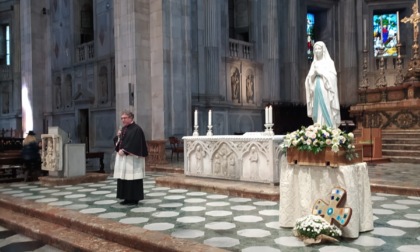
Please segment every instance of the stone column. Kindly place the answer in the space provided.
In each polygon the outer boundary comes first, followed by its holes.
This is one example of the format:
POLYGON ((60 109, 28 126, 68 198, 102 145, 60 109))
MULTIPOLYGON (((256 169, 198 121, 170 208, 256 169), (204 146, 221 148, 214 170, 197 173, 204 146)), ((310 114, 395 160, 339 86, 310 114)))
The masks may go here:
POLYGON ((220 41, 220 2, 212 0, 204 0, 204 27, 205 25, 204 34, 204 54, 205 66, 206 96, 213 97, 218 96, 219 92, 219 70, 220 64, 219 45, 218 41, 220 41))
MULTIPOLYGON (((340 49, 340 54, 335 57, 337 59, 335 63, 338 74, 338 88, 340 95, 340 105, 346 105, 355 104, 357 101, 357 93, 359 81, 358 80, 358 74, 357 65, 358 61, 357 52, 357 32, 356 11, 356 7, 353 0, 340 1, 341 14, 339 20, 341 20, 340 28, 342 36, 339 40, 341 42, 340 49)), ((362 33, 363 28, 359 29, 362 33)))
POLYGON ((267 14, 267 38, 266 45, 267 43, 265 70, 266 68, 264 79, 264 95, 263 99, 271 101, 278 101, 280 98, 280 86, 279 59, 279 36, 278 13, 278 0, 269 0, 266 2, 267 14))
MULTIPOLYGON (((284 24, 281 33, 283 50, 280 53, 283 59, 283 67, 280 72, 284 74, 284 83, 280 83, 281 87, 281 97, 282 101, 297 102, 305 102, 305 100, 301 101, 300 98, 303 90, 303 98, 304 96, 304 86, 300 77, 300 67, 298 66, 306 63, 304 54, 298 52, 304 47, 302 36, 299 36, 302 30, 300 28, 306 17, 306 8, 302 8, 301 0, 295 1, 282 1, 282 6, 279 11, 281 12, 281 16, 283 15, 287 18, 283 18, 284 24), (305 13, 305 15, 301 15, 301 13, 305 13)), ((302 75, 306 76, 306 72, 302 75)))
POLYGON ((22 129, 25 135, 30 129, 41 134, 43 127, 43 111, 51 96, 48 85, 51 81, 51 75, 50 68, 51 62, 50 57, 51 53, 49 44, 49 32, 50 28, 48 20, 49 18, 49 13, 43 14, 43 8, 49 9, 49 1, 43 0, 38 1, 20 1, 20 7, 21 21, 20 25, 21 41, 21 74, 22 96, 22 129))
POLYGON ((116 125, 120 125, 120 111, 124 109, 131 109, 135 115, 135 120, 143 129, 148 140, 164 139, 164 117, 163 58, 163 47, 162 42, 163 38, 162 27, 162 1, 139 0, 131 1, 120 1, 114 0, 115 53, 116 75, 116 125), (153 23, 153 34, 149 31, 153 23))

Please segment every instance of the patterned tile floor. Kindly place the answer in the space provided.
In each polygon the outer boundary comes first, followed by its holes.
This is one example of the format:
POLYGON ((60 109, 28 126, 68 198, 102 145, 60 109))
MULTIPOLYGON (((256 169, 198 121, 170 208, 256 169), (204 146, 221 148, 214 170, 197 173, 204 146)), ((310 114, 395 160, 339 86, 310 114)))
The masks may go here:
POLYGON ((57 252, 62 251, 53 247, 27 237, 6 229, 0 225, 0 252, 18 252, 25 251, 48 252, 57 252))
MULTIPOLYGON (((339 244, 305 247, 303 243, 293 236, 290 229, 279 228, 278 223, 279 206, 277 202, 245 198, 239 198, 181 189, 174 189, 156 186, 154 179, 162 174, 154 173, 149 173, 144 182, 146 198, 136 206, 123 206, 115 199, 116 181, 110 178, 100 183, 88 183, 72 186, 61 186, 49 187, 41 186, 38 182, 26 183, 0 184, 0 193, 12 196, 78 211, 82 213, 95 215, 101 218, 106 218, 152 230, 166 233, 176 237, 189 239, 212 246, 218 247, 231 251, 257 252, 295 251, 420 251, 420 197, 394 195, 379 193, 373 193, 372 198, 374 217, 374 231, 363 233, 356 239, 342 239, 339 244)), ((11 248, 13 241, 17 240, 16 246, 23 242, 28 246, 34 246, 31 251, 60 251, 0 228, 0 251, 25 251, 20 249, 6 250, 11 248)))

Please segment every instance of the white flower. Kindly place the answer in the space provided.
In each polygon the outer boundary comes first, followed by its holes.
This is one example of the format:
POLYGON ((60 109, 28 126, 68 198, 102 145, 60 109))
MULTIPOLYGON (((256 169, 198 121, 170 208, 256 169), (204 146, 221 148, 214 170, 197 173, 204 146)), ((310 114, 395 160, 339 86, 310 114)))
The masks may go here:
POLYGON ((317 153, 329 147, 334 148, 334 151, 338 151, 339 148, 347 150, 346 157, 350 160, 355 154, 353 145, 354 137, 354 133, 346 133, 337 128, 334 129, 325 125, 314 124, 307 127, 303 127, 293 132, 289 133, 285 136, 284 143, 280 146, 284 149, 291 147, 297 148, 299 150, 312 152, 317 153))
POLYGON ((319 216, 315 215, 308 215, 301 218, 297 219, 295 225, 293 229, 295 231, 300 235, 309 238, 313 238, 315 239, 318 235, 322 233, 330 236, 337 237, 342 235, 341 230, 335 226, 330 224, 323 218, 319 216))

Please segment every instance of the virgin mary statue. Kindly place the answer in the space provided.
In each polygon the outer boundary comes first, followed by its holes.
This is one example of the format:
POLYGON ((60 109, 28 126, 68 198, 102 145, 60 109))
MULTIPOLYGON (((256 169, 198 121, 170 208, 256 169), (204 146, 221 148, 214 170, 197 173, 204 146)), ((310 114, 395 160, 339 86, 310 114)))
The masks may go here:
POLYGON ((314 60, 311 65, 310 69, 305 81, 307 109, 307 113, 308 117, 312 118, 313 122, 322 125, 326 125, 333 128, 337 128, 340 124, 341 120, 340 113, 340 108, 338 96, 337 81, 337 74, 334 63, 329 54, 324 42, 319 41, 314 44, 314 60))

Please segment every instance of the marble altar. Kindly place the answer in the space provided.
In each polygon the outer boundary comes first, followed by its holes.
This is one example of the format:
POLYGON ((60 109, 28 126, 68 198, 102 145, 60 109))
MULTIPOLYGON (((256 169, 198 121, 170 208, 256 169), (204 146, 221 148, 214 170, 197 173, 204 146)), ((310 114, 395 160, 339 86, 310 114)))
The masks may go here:
POLYGON ((261 132, 252 132, 239 136, 235 135, 211 136, 189 136, 183 137, 185 158, 184 165, 184 174, 188 176, 193 176, 211 178, 225 179, 239 181, 258 182, 262 183, 275 184, 279 183, 279 162, 281 154, 281 149, 279 145, 283 140, 283 136, 277 136, 268 134, 261 132))

